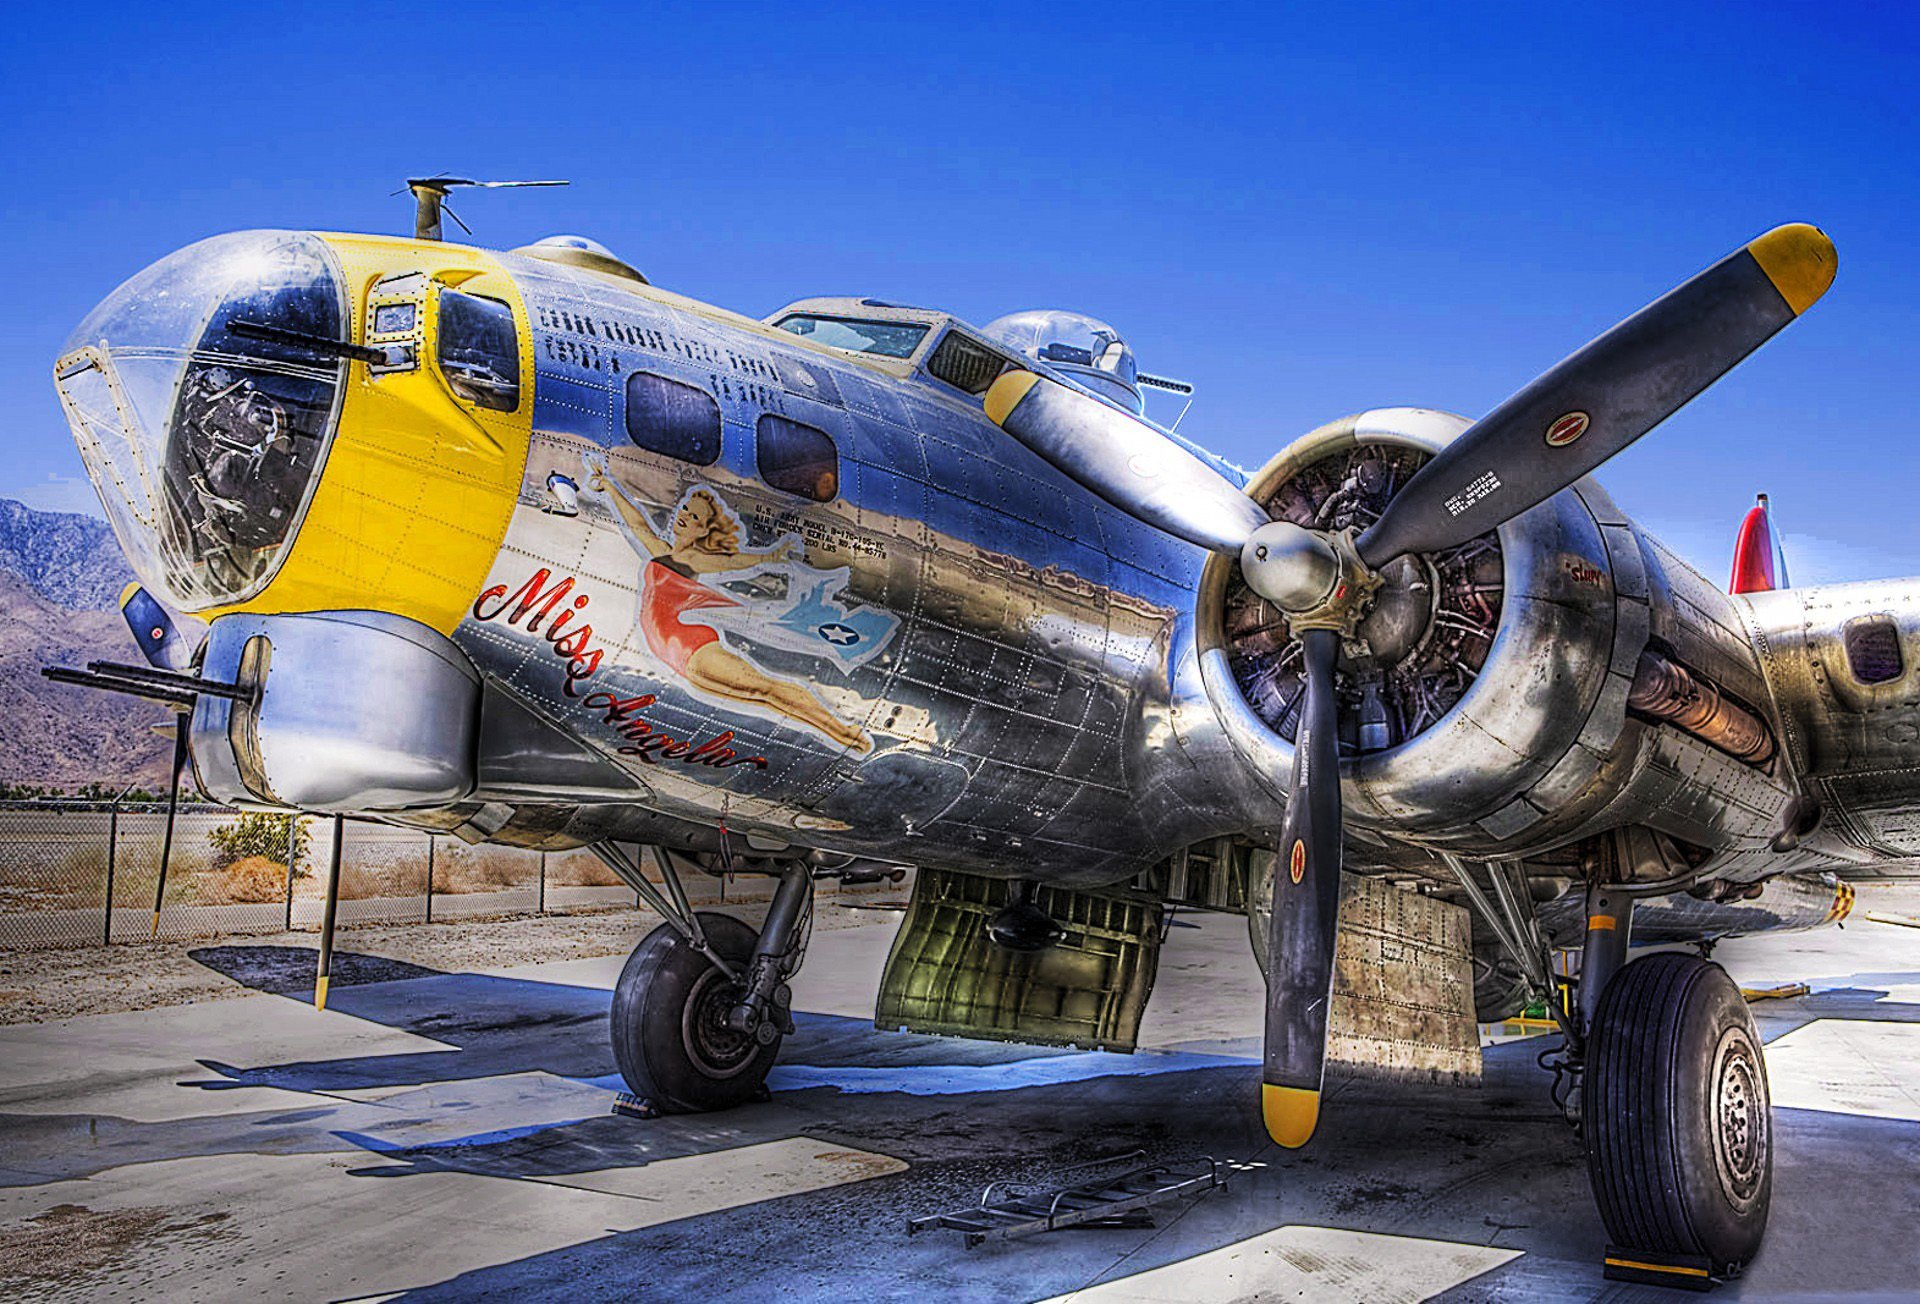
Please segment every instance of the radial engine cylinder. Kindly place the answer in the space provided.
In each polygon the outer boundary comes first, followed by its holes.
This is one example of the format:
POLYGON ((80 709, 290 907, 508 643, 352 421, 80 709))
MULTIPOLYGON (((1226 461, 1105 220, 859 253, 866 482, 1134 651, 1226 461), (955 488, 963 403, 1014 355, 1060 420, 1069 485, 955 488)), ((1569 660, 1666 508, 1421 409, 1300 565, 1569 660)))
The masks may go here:
MULTIPOLYGON (((1399 558, 1382 569, 1383 588, 1351 638, 1344 639, 1335 684, 1342 703, 1342 771, 1349 825, 1432 846, 1521 852, 1590 814, 1601 793, 1596 781, 1624 727, 1626 690, 1647 634, 1646 593, 1637 537, 1597 486, 1585 481, 1456 549, 1399 558)), ((1197 625, 1201 668, 1215 712, 1252 773, 1284 801, 1302 685, 1297 641, 1280 610, 1251 591, 1227 560, 1217 559, 1203 576, 1197 625)), ((1246 489, 1277 518, 1319 532, 1364 529, 1430 456, 1469 425, 1463 418, 1421 409, 1380 409, 1330 424, 1296 441, 1251 479, 1246 489)))

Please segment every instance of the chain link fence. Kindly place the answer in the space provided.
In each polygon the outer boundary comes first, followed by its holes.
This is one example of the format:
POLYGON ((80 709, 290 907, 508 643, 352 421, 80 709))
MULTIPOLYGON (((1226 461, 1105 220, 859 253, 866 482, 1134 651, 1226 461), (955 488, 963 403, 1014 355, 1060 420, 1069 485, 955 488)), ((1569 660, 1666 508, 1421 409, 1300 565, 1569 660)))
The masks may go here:
MULTIPOLYGON (((189 803, 179 807, 171 847, 165 845, 166 805, 35 802, 0 802, 0 949, 63 947, 319 929, 335 826, 331 818, 255 813, 189 803)), ((368 822, 344 822, 338 927, 344 928, 635 908, 636 895, 588 851, 542 852, 491 845, 469 845, 456 838, 368 822)), ((723 881, 696 875, 685 884, 695 904, 760 900, 771 892, 771 882, 750 875, 723 881)))

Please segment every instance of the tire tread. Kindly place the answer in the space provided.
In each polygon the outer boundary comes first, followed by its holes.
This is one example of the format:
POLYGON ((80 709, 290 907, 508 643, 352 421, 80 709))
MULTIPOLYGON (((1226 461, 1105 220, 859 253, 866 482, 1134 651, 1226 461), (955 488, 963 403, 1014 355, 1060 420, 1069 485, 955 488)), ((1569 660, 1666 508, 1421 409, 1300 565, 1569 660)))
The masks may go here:
POLYGON ((1685 1173, 1675 1128, 1688 1125, 1678 1112, 1689 1109, 1680 1068, 1690 1020, 1702 1018, 1719 996, 1713 984, 1732 982, 1719 967, 1683 953, 1661 952, 1639 958, 1620 970, 1602 995, 1588 1040, 1583 1118, 1593 1192, 1608 1234, 1616 1244, 1645 1251, 1706 1257, 1725 1267, 1725 1255, 1716 1255, 1688 1200, 1690 1180, 1696 1193, 1702 1175, 1685 1173))

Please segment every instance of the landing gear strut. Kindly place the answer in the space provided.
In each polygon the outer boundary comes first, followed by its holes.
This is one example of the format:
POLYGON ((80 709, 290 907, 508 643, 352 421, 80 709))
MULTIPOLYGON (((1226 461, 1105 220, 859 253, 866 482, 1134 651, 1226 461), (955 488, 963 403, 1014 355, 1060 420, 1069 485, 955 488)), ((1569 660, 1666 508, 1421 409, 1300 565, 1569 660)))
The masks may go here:
POLYGON ((716 912, 692 912, 670 856, 656 856, 668 893, 664 897, 618 847, 600 843, 594 851, 666 918, 630 955, 616 986, 609 1018, 614 1059, 631 1092, 660 1113, 702 1112, 731 1108, 759 1098, 784 1036, 793 1032, 787 978, 798 969, 811 916, 811 875, 803 864, 785 869, 763 928, 758 934, 739 920, 716 912))
MULTIPOLYGON (((1740 990, 1723 968, 1703 956, 1662 951, 1628 962, 1634 899, 1670 884, 1601 884, 1589 888, 1576 1004, 1568 1011, 1556 1000, 1550 1006, 1565 1035, 1565 1045, 1541 1058, 1556 1074, 1555 1097, 1582 1131, 1594 1197, 1610 1238, 1606 1269, 1608 1277, 1701 1287, 1738 1274, 1760 1248, 1770 1206, 1772 1155, 1771 1115, 1760 1040, 1740 990)), ((1551 994, 1549 956, 1519 879, 1507 877, 1503 866, 1484 866, 1484 875, 1456 858, 1444 857, 1519 976, 1541 995, 1551 994)))

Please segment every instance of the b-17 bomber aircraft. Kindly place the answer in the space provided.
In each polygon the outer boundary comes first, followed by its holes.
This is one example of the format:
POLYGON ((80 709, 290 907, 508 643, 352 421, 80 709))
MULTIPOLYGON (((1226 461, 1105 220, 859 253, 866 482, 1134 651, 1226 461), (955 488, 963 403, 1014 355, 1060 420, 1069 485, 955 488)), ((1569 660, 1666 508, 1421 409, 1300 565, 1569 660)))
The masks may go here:
POLYGON ((1734 1273, 1759 1249, 1770 1202, 1772 1138, 1761 1046, 1739 989, 1706 954, 1719 937, 1834 923, 1852 903, 1850 880, 1911 874, 1920 846, 1920 582, 1787 588, 1763 509, 1746 522, 1731 596, 1636 526, 1589 476, 1811 307, 1835 277, 1835 249, 1813 226, 1785 225, 1756 238, 1574 353, 1478 421, 1420 408, 1370 409, 1307 432, 1250 476, 1144 416, 1142 388, 1188 389, 1143 373, 1114 329, 1074 312, 1019 312, 978 329, 943 312, 872 298, 807 298, 758 321, 664 291, 595 241, 566 235, 502 253, 441 240, 441 201, 457 179, 418 180, 415 237, 253 230, 197 242, 133 276, 89 314, 54 367, 66 417, 140 587, 127 609, 150 662, 49 673, 166 702, 180 712, 179 757, 206 798, 245 807, 344 814, 526 848, 590 848, 667 919, 633 951, 612 998, 612 1050, 630 1090, 662 1112, 717 1110, 754 1102, 784 1038, 816 880, 916 873, 875 1009, 881 1028, 1132 1050, 1170 908, 1244 912, 1268 984, 1260 1109, 1273 1140, 1297 1148, 1315 1133, 1325 1070, 1473 1082, 1482 1020, 1543 1000, 1561 1027, 1553 1096, 1581 1132, 1615 1265, 1696 1278, 1734 1273), (687 876, 760 873, 778 881, 763 926, 688 907, 687 876), (1695 943, 1633 958, 1628 944, 1695 943))

